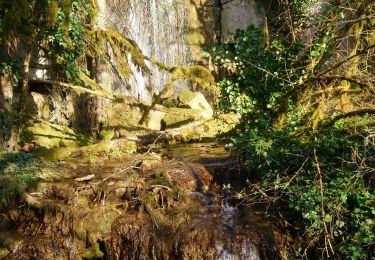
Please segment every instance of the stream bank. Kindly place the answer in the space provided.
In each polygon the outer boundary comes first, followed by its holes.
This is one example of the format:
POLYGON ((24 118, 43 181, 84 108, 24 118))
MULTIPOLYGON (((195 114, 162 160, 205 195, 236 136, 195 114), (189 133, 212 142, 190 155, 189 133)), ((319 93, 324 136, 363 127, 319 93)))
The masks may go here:
POLYGON ((105 159, 95 158, 59 164, 59 173, 50 172, 42 176, 37 188, 25 194, 23 204, 6 212, 1 219, 0 245, 5 259, 195 259, 281 259, 284 236, 268 221, 265 212, 233 206, 226 197, 221 183, 216 182, 224 173, 228 176, 237 172, 237 163, 218 143, 199 144, 173 145, 161 148, 144 148, 142 153, 109 157, 105 159))

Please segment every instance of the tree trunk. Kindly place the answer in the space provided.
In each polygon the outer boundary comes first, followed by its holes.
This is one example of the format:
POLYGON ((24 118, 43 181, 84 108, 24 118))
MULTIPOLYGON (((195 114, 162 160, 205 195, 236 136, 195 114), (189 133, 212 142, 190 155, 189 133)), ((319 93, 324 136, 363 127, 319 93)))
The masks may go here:
POLYGON ((0 75, 0 111, 10 111, 11 109, 11 105, 13 97, 13 88, 9 73, 3 73, 1 74, 0 75))
POLYGON ((28 40, 26 44, 26 51, 23 60, 23 68, 22 72, 23 76, 20 82, 21 91, 20 94, 17 106, 17 115, 13 118, 15 119, 10 132, 10 137, 8 143, 8 149, 13 150, 17 148, 17 144, 20 139, 20 135, 26 107, 26 102, 28 94, 29 88, 29 79, 28 79, 33 46, 33 40, 28 40))
POLYGON ((27 50, 25 56, 23 60, 23 72, 22 70, 23 77, 20 83, 21 89, 21 90, 18 107, 19 118, 22 118, 24 114, 26 105, 26 100, 28 95, 29 85, 29 78, 30 64, 32 52, 32 43, 28 41, 26 49, 27 50))
MULTIPOLYGON (((95 137, 98 137, 99 133, 102 129, 107 123, 108 119, 108 109, 111 102, 107 99, 102 97, 94 96, 92 97, 88 97, 86 110, 87 124, 88 132, 95 137)), ((88 62, 88 66, 92 67, 91 71, 92 77, 97 83, 105 88, 110 94, 112 91, 112 78, 111 71, 107 63, 103 61, 100 57, 96 57, 95 59, 88 62)), ((98 2, 99 12, 96 18, 95 25, 98 29, 106 30, 107 15, 106 4, 106 0, 100 0, 96 2, 98 2)))
POLYGON ((0 150, 4 150, 10 136, 11 129, 12 123, 12 116, 11 111, 13 95, 13 88, 12 83, 10 77, 8 73, 2 73, 0 76, 0 124, 1 128, 0 135, 0 150))

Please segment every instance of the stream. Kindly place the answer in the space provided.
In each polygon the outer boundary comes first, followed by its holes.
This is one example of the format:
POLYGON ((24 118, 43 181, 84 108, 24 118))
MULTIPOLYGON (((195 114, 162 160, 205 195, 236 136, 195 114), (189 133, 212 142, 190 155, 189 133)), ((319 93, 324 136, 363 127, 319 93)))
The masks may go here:
POLYGON ((232 178, 238 171, 237 163, 224 149, 222 145, 214 143, 181 144, 152 149, 146 149, 143 153, 103 159, 99 157, 81 161, 60 163, 59 172, 45 171, 36 189, 25 194, 25 203, 18 208, 10 210, 1 218, 0 247, 4 259, 277 259, 281 258, 282 244, 281 234, 270 222, 263 211, 239 206, 228 196, 232 178))

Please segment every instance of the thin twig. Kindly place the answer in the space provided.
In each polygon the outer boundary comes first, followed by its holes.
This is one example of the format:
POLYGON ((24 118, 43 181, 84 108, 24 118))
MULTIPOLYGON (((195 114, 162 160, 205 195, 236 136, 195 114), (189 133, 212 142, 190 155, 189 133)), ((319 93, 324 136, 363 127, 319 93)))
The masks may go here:
POLYGON ((324 229, 324 234, 325 248, 327 255, 327 257, 331 257, 330 256, 328 248, 328 245, 333 255, 334 254, 333 245, 332 247, 330 236, 325 220, 326 214, 325 215, 324 202, 324 188, 320 166, 317 155, 316 149, 314 146, 313 151, 314 158, 315 164, 315 166, 317 170, 319 179, 320 190, 321 202, 320 200, 321 206, 321 216, 324 229))

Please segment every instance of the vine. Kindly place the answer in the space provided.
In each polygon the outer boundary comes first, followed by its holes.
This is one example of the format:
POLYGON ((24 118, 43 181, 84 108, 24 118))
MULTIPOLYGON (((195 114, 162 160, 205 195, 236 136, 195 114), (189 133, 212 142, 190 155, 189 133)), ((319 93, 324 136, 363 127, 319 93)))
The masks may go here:
POLYGON ((290 232, 304 238, 296 245, 290 245, 290 254, 295 257, 320 258, 337 257, 357 259, 371 259, 374 255, 375 231, 375 201, 373 173, 375 169, 374 116, 374 104, 369 101, 374 92, 373 69, 368 64, 374 59, 373 22, 375 15, 375 4, 371 1, 331 1, 319 18, 319 24, 312 24, 318 29, 309 42, 275 40, 275 34, 268 44, 264 39, 266 35, 259 29, 251 27, 245 30, 238 30, 229 41, 212 49, 212 56, 225 72, 225 77, 219 84, 221 91, 220 105, 223 110, 236 112, 241 118, 241 124, 228 147, 242 156, 253 183, 244 188, 241 204, 251 203, 255 200, 267 203, 287 221, 290 232))

